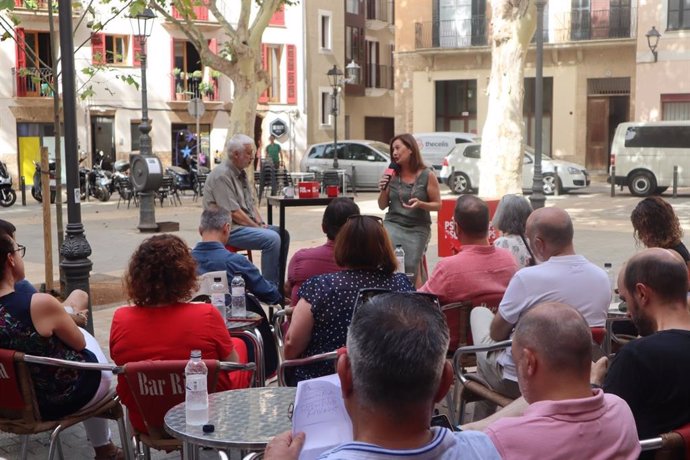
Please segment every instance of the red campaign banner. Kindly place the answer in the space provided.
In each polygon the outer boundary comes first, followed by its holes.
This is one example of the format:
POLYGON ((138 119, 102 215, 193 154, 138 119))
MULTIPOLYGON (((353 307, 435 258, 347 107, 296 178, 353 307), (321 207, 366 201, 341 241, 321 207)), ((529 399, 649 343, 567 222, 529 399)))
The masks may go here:
MULTIPOLYGON (((443 199, 441 208, 438 214, 437 227, 438 225, 438 257, 446 257, 456 254, 460 249, 461 245, 457 238, 454 229, 454 221, 453 217, 455 205, 457 198, 447 198, 443 199)), ((490 219, 493 219, 499 200, 485 200, 489 208, 490 215, 490 219)), ((499 235, 499 231, 490 226, 489 231, 489 242, 492 243, 499 235)))

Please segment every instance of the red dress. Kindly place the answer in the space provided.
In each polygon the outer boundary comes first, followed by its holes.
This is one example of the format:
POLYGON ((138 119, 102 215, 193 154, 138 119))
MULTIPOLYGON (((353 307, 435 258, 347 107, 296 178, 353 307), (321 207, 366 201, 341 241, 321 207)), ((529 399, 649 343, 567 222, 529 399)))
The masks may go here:
MULTIPOLYGON (((247 363, 247 348, 240 339, 231 337, 218 310, 209 304, 199 304, 181 303, 168 306, 149 307, 125 306, 116 310, 112 321, 110 337, 110 356, 117 365, 144 360, 188 360, 192 349, 200 349, 204 359, 214 359, 223 360, 234 350, 238 353, 240 362, 247 363)), ((136 430, 147 433, 145 426, 138 413, 124 376, 120 375, 118 379, 117 392, 128 409, 132 424, 136 430)), ((221 373, 217 386, 218 391, 247 387, 248 383, 246 374, 236 372, 231 374, 221 373)))

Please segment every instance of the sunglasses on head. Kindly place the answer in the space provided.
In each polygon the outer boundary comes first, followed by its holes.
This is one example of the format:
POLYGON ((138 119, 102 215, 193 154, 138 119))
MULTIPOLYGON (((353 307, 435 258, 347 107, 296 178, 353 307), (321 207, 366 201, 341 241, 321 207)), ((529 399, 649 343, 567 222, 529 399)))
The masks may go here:
POLYGON ((380 288, 364 288, 359 290, 353 310, 353 318, 361 305, 374 297, 378 295, 395 292, 395 293, 410 296, 418 297, 427 301, 431 301, 439 311, 442 310, 438 297, 434 294, 422 292, 402 292, 392 291, 388 289, 380 288))
POLYGON ((370 219, 382 224, 383 220, 381 217, 377 216, 369 215, 354 214, 347 217, 347 221, 353 220, 356 219, 370 219))

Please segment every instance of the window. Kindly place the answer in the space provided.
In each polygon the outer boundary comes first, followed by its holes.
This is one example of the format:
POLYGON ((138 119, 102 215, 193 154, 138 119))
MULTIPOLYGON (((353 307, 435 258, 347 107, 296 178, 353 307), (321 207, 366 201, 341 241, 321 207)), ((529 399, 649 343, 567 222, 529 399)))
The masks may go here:
POLYGON ((690 144, 690 126, 632 126, 627 128, 625 139, 625 147, 645 147, 668 148, 687 148, 690 144))
POLYGON ((140 121, 130 121, 130 129, 131 147, 131 151, 140 151, 140 139, 141 133, 139 129, 140 121))
POLYGON ((346 12, 350 14, 360 15, 359 14, 359 6, 360 0, 346 0, 346 12))
MULTIPOLYGON (((524 117, 523 134, 526 144, 530 146, 534 146, 536 134, 535 129, 535 111, 535 96, 536 78, 524 78, 524 85, 523 113, 524 117)), ((551 134, 553 103, 553 77, 543 77, 542 132, 542 151, 546 154, 551 154, 551 134)))
POLYGON ((684 29, 690 29, 690 2, 687 0, 669 0, 668 5, 668 21, 667 28, 671 30, 684 29))
POLYGON ((125 64, 127 53, 128 36, 112 35, 105 35, 105 62, 108 64, 118 64, 120 65, 125 64))
POLYGON ((449 81, 437 81, 435 98, 436 102, 436 118, 435 131, 441 131, 464 132, 477 132, 477 84, 476 80, 451 80, 449 81))
POLYGON ((481 148, 480 145, 472 145, 466 147, 463 153, 463 156, 467 158, 472 158, 479 159, 480 157, 481 148))
POLYGON ((320 90, 320 124, 324 126, 330 126, 332 123, 331 119, 332 105, 332 96, 330 90, 320 90))
POLYGON ((281 67, 282 45, 265 45, 265 69, 268 74, 270 82, 266 91, 267 101, 272 102, 280 102, 281 100, 280 88, 281 74, 281 67))
POLYGON ((332 44, 331 16, 331 12, 320 12, 319 17, 319 45, 321 50, 331 50, 332 44))
POLYGON ((360 64, 362 60, 364 52, 364 36, 362 28, 347 26, 346 31, 345 56, 348 63, 353 59, 360 64))

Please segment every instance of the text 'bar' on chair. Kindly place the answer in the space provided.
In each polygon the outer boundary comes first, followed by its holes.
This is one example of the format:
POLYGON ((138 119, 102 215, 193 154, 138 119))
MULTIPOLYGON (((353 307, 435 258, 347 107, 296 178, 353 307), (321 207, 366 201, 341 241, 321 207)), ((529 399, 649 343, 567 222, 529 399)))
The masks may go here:
POLYGON ((282 361, 278 370, 278 380, 279 386, 297 386, 291 383, 286 375, 287 370, 297 367, 332 361, 334 362, 334 373, 335 371, 335 362, 338 356, 337 351, 333 351, 302 358, 282 361))
MULTIPOLYGON (((145 459, 150 459, 150 448, 167 451, 177 450, 181 448, 181 441, 172 438, 165 432, 164 423, 164 417, 168 410, 185 400, 184 370, 188 360, 161 360, 159 361, 141 361, 128 363, 123 366, 123 373, 130 393, 136 407, 128 407, 129 412, 135 412, 141 417, 148 433, 143 433, 133 426, 137 455, 143 455, 145 459)), ((251 371, 250 381, 253 381, 256 364, 252 363, 243 364, 204 359, 208 370, 207 381, 207 388, 209 393, 215 393, 220 371, 251 371)))
POLYGON ((92 406, 56 420, 45 420, 41 417, 29 365, 45 365, 68 369, 102 371, 115 371, 117 367, 111 364, 87 363, 29 355, 14 350, 0 349, 0 430, 22 436, 21 459, 27 459, 28 439, 29 435, 52 430, 49 449, 49 460, 53 458, 56 450, 62 459, 62 452, 59 439, 60 433, 65 429, 93 417, 105 418, 116 420, 118 424, 122 446, 128 460, 131 456, 122 407, 116 393, 112 390, 92 406))
POLYGON ((479 352, 487 352, 496 351, 510 347, 512 343, 511 339, 487 345, 477 345, 461 347, 456 351, 453 360, 454 373, 456 378, 453 391, 448 393, 446 396, 451 422, 455 425, 462 423, 465 410, 466 403, 478 401, 487 400, 501 407, 508 405, 513 399, 499 393, 490 388, 476 372, 467 372, 463 364, 468 354, 475 354, 479 352))
POLYGON ((646 451, 656 450, 655 460, 690 460, 690 423, 675 430, 662 434, 658 437, 640 440, 641 450, 646 451))

